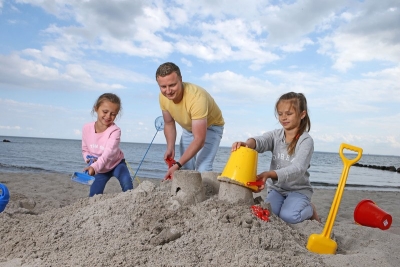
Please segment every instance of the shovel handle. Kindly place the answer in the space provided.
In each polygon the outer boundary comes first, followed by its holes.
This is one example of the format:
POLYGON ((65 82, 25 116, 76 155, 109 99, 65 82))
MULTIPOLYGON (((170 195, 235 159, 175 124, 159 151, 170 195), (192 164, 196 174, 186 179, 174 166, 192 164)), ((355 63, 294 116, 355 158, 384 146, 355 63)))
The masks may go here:
POLYGON ((87 155, 86 158, 87 159, 89 159, 89 163, 88 161, 87 166, 90 166, 95 160, 96 159, 98 158, 96 157, 91 155, 87 155))
POLYGON ((339 154, 343 161, 344 165, 343 169, 333 201, 331 207, 330 211, 328 215, 324 229, 322 234, 325 238, 329 239, 330 235, 336 216, 337 212, 339 208, 344 189, 347 179, 350 167, 360 159, 362 155, 363 150, 361 148, 347 144, 343 143, 340 145, 339 154), (354 151, 358 153, 354 159, 347 159, 343 153, 343 149, 348 149, 354 151))
POLYGON ((248 187, 249 186, 261 186, 265 184, 262 180, 257 180, 259 181, 248 182, 246 183, 248 187))
MULTIPOLYGON (((89 155, 87 155, 86 158, 90 160, 89 161, 87 164, 87 167, 91 165, 97 157, 89 155)), ((89 175, 89 173, 87 169, 84 173, 88 175, 89 175)))
POLYGON ((360 148, 349 144, 343 143, 340 146, 339 153, 345 166, 349 166, 349 167, 361 159, 363 150, 360 148), (353 159, 347 159, 343 152, 344 149, 347 149, 358 153, 357 156, 353 159))

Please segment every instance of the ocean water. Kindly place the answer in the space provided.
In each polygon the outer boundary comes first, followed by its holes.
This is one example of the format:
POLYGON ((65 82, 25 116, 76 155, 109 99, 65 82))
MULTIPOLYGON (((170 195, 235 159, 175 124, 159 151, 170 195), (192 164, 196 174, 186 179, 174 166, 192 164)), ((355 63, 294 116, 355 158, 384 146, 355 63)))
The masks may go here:
MULTIPOLYGON (((51 172, 69 174, 82 171, 85 166, 81 153, 81 140, 76 140, 0 136, 0 141, 6 139, 11 142, 0 142, 0 172, 21 172, 25 173, 36 172, 51 172)), ((122 143, 121 147, 133 175, 137 172, 137 177, 157 178, 162 179, 168 166, 163 162, 163 155, 165 151, 165 144, 122 143)), ((346 183, 346 189, 363 190, 400 191, 400 173, 364 167, 351 166, 346 183)), ((344 164, 338 153, 314 152, 311 163, 310 172, 310 179, 313 186, 317 188, 336 188, 343 172, 344 164)), ((400 167, 400 157, 396 156, 368 155, 363 155, 358 163, 366 165, 391 166, 400 167)), ((230 147, 220 147, 214 162, 214 171, 222 172, 230 156, 230 147)), ((268 169, 270 165, 271 153, 258 154, 257 174, 268 169)), ((346 158, 351 159, 355 157, 354 153, 345 153, 346 158)), ((176 159, 179 157, 179 150, 177 149, 176 159)))

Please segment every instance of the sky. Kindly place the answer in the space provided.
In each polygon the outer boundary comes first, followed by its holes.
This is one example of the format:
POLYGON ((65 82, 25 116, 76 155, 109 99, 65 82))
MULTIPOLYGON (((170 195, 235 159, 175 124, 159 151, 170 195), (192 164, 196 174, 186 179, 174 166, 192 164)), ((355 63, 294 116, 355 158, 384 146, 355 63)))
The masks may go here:
POLYGON ((0 136, 18 136, 67 139, 80 139, 83 124, 97 119, 91 113, 94 102, 103 93, 112 92, 120 96, 122 103, 121 116, 115 121, 122 131, 121 141, 144 143, 165 143, 164 134, 155 128, 155 119, 162 115, 157 98, 160 91, 155 79, 156 68, 164 62, 175 62, 180 68, 184 81, 196 84, 206 89, 213 97, 222 111, 225 123, 221 146, 231 146, 233 142, 247 139, 281 127, 275 115, 275 102, 283 94, 291 91, 304 93, 307 98, 315 151, 339 153, 340 144, 344 143, 363 148, 363 154, 390 155, 400 156, 400 0, 325 0, 274 1, 262 0, 197 0, 165 0, 0 0, 0 136))

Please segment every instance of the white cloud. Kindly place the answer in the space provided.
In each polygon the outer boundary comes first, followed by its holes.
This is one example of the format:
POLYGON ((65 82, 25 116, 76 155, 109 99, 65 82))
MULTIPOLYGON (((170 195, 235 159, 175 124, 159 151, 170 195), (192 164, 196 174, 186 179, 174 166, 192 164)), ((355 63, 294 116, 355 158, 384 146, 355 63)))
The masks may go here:
POLYGON ((398 87, 399 88, 400 87, 399 83, 396 82, 397 78, 400 77, 400 65, 392 68, 386 68, 379 71, 373 72, 368 72, 363 75, 366 77, 373 77, 385 79, 387 78, 393 81, 393 85, 398 87))
POLYGON ((55 83, 60 83, 57 87, 62 90, 78 90, 83 88, 88 89, 99 89, 103 90, 124 88, 124 86, 117 84, 110 84, 94 81, 90 75, 86 72, 82 66, 74 64, 68 64, 61 68, 52 67, 46 66, 31 60, 26 60, 15 54, 8 56, 4 56, 0 55, 0 81, 5 84, 10 83, 12 87, 17 86, 26 88, 47 89, 54 89, 55 83), (38 82, 40 82, 40 87, 37 86, 38 82))
POLYGON ((283 45, 281 48, 283 51, 288 52, 298 52, 303 51, 305 46, 308 45, 313 45, 314 43, 313 41, 308 38, 305 38, 296 43, 292 43, 287 45, 283 45))
POLYGON ((81 138, 82 134, 81 130, 79 129, 74 129, 73 132, 75 136, 77 139, 81 138))
POLYGON ((274 9, 269 9, 264 16, 262 20, 268 32, 268 40, 274 44, 285 43, 291 41, 295 41, 319 28, 329 28, 326 18, 331 17, 333 12, 339 12, 346 0, 336 0, 322 1, 302 0, 300 1, 296 1, 289 4, 284 3, 278 6, 274 9))
POLYGON ((212 85, 209 89, 213 94, 218 95, 228 95, 230 98, 224 98, 224 101, 230 101, 233 103, 241 103, 242 105, 259 101, 263 101, 269 98, 269 96, 273 90, 272 84, 265 80, 265 81, 255 77, 246 77, 240 74, 235 73, 230 71, 223 71, 225 72, 211 73, 213 74, 206 73, 202 78, 203 80, 211 83, 212 85))
POLYGON ((19 126, 6 126, 0 125, 0 129, 11 130, 19 130, 22 128, 19 126))
POLYGON ((41 49, 43 50, 33 49, 26 49, 21 52, 21 55, 23 55, 31 57, 39 61, 40 62, 46 63, 52 60, 66 61, 70 60, 68 53, 59 49, 59 47, 53 46, 45 46, 41 49))
POLYGON ((400 59, 400 45, 395 45, 389 44, 383 41, 386 37, 382 36, 363 36, 352 34, 338 33, 330 38, 328 37, 321 41, 322 46, 319 52, 326 54, 330 54, 335 61, 333 67, 334 68, 340 71, 346 71, 354 66, 355 63, 362 62, 366 62, 376 60, 388 61, 390 62, 397 63, 400 59))
POLYGON ((343 72, 353 68, 355 63, 373 61, 385 61, 397 64, 400 59, 400 28, 396 25, 400 25, 400 11, 398 8, 400 5, 399 1, 392 1, 382 1, 378 4, 374 1, 366 1, 357 5, 356 8, 348 10, 343 17, 346 22, 338 28, 338 30, 320 40, 321 46, 318 53, 331 56, 334 61, 333 67, 338 70, 343 72))
POLYGON ((192 67, 193 63, 192 65, 192 62, 184 58, 181 58, 181 62, 187 66, 190 67, 192 67))
POLYGON ((1 124, 8 132, 17 130, 42 136, 77 137, 83 122, 93 118, 81 115, 91 113, 82 107, 90 107, 98 92, 115 91, 123 98, 124 115, 119 123, 129 141, 149 142, 154 132, 152 119, 160 115, 157 99, 159 91, 153 74, 161 62, 171 61, 180 63, 185 78, 209 90, 223 111, 226 123, 223 145, 279 127, 273 112, 275 101, 283 93, 293 91, 305 93, 308 100, 317 149, 322 148, 326 151, 337 151, 337 143, 344 140, 372 148, 382 147, 380 152, 397 151, 400 138, 397 134, 400 130, 396 123, 399 119, 400 33, 399 2, 394 0, 364 1, 330 0, 321 2, 308 0, 286 1, 239 0, 235 1, 183 0, 161 1, 157 0, 71 1, 18 0, 11 3, 0 0, 2 13, 9 22, 4 26, 8 31, 0 33, 3 49, 0 53, 0 91, 3 99, 13 99, 18 104, 2 101, 0 111, 4 114, 11 114, 1 124), (38 129, 43 128, 50 128, 48 132, 38 129), (70 125, 66 129, 60 122, 70 125))

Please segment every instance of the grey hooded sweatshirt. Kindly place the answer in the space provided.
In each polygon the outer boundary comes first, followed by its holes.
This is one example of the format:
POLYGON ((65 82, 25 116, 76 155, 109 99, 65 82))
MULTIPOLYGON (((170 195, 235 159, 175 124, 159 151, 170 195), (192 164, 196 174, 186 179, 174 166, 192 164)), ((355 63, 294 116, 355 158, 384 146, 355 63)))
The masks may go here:
POLYGON ((288 144, 285 143, 284 128, 267 132, 260 136, 252 137, 256 142, 256 146, 255 150, 259 153, 270 151, 272 152, 272 156, 270 170, 277 172, 278 179, 267 179, 266 183, 268 190, 273 189, 284 195, 290 192, 297 192, 306 195, 310 200, 313 193, 312 187, 310 183, 308 170, 314 149, 314 143, 312 138, 308 132, 304 132, 300 137, 296 145, 294 155, 289 155, 287 150, 288 144))

